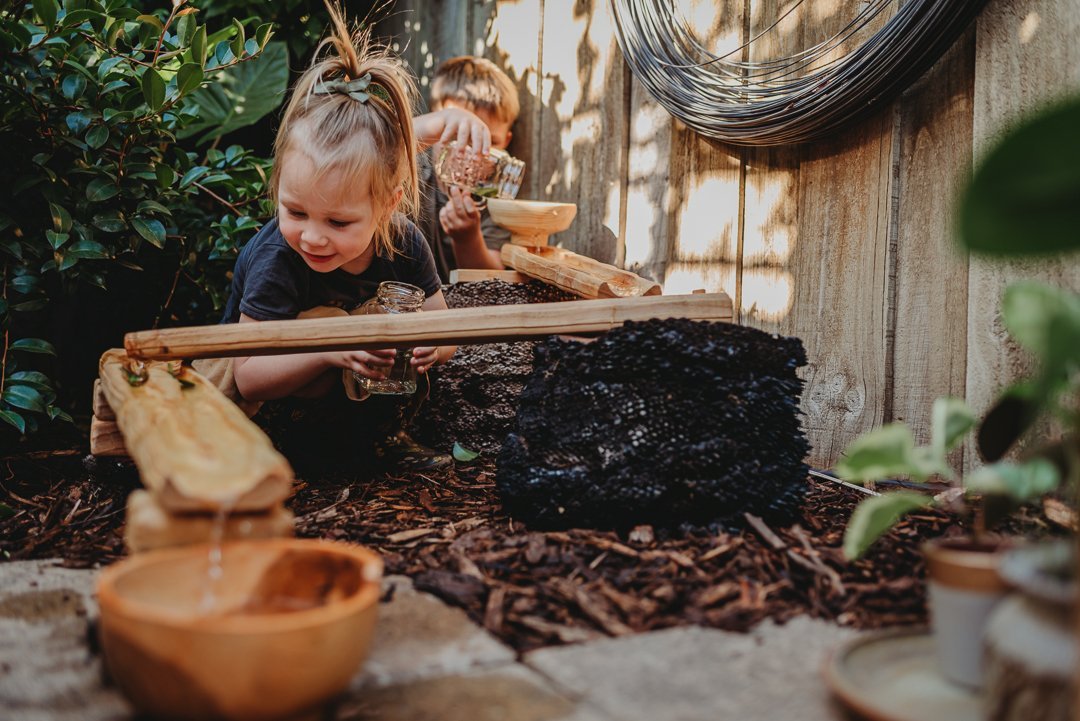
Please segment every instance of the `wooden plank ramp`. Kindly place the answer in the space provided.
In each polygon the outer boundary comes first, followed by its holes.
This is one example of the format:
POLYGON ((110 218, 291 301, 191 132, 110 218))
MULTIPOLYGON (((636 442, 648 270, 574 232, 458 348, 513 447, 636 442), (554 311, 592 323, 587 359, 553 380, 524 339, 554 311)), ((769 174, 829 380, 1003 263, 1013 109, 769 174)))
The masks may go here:
POLYGON ((627 322, 661 318, 687 318, 696 320, 731 322, 733 301, 726 293, 714 293, 469 308, 390 316, 378 315, 242 323, 143 331, 125 335, 125 348, 131 358, 163 360, 283 354, 337 350, 505 342, 558 334, 588 336, 606 332, 627 322))

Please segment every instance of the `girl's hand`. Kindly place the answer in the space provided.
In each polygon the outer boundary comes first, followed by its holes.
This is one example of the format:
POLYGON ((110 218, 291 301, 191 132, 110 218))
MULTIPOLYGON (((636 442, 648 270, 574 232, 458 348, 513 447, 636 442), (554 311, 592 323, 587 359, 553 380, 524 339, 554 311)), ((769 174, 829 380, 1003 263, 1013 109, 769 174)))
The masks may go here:
POLYGON ((479 233, 481 220, 480 213, 470 195, 457 186, 453 186, 449 189, 449 201, 439 212, 439 220, 443 231, 455 238, 463 238, 475 233, 479 233))
POLYGON ((423 115, 414 118, 414 129, 420 143, 425 147, 439 143, 445 143, 456 140, 459 148, 471 147, 477 153, 488 153, 491 147, 491 134, 487 126, 474 114, 461 108, 448 107, 441 110, 423 115))
POLYGON ((429 368, 438 362, 439 358, 438 351, 438 347, 414 347, 412 354, 411 365, 416 368, 417 372, 421 374, 426 373, 429 368))
POLYGON ((336 352, 330 354, 329 360, 332 365, 351 370, 364 377, 374 379, 385 379, 393 365, 397 350, 392 348, 376 350, 364 351, 360 350, 336 352))

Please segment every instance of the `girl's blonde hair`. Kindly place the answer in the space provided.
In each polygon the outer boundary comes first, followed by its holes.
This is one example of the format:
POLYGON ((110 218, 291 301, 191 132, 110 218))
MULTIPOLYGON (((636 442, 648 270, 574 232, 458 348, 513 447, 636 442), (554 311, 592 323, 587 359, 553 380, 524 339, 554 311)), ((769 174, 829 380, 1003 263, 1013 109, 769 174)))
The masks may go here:
POLYGON ((319 45, 312 64, 297 82, 285 110, 274 147, 275 162, 271 177, 271 196, 276 202, 280 179, 280 167, 287 152, 298 151, 309 157, 316 167, 316 178, 328 172, 337 171, 350 178, 369 177, 373 208, 386 210, 377 220, 373 241, 377 254, 391 259, 396 253, 392 233, 394 196, 398 189, 403 190, 399 210, 407 215, 414 214, 419 205, 416 153, 417 149, 412 123, 412 115, 417 95, 415 80, 401 62, 384 47, 372 42, 369 28, 350 34, 339 8, 326 1, 332 23, 331 34, 319 45), (323 82, 356 80, 370 74, 366 101, 361 102, 341 92, 325 92, 323 82), (334 49, 320 58, 323 49, 329 46, 334 49))

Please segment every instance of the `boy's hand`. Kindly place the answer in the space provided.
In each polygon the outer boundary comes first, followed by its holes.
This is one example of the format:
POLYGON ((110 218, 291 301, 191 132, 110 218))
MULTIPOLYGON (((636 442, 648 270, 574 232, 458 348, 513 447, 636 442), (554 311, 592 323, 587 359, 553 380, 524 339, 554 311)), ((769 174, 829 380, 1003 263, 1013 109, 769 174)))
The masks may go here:
POLYGON ((396 349, 385 349, 365 351, 361 350, 334 352, 330 353, 329 362, 333 365, 338 366, 355 372, 364 377, 374 379, 385 379, 393 365, 396 354, 396 349))
POLYGON ((423 374, 439 361, 438 347, 415 347, 412 351, 411 365, 416 368, 417 372, 423 374))
POLYGON ((469 194, 457 186, 453 186, 448 189, 449 201, 439 212, 440 225, 446 233, 455 238, 463 238, 479 232, 481 219, 479 210, 469 194))
MULTIPOLYGON (((483 121, 473 113, 458 107, 448 107, 430 114, 441 122, 441 130, 435 142, 443 144, 456 140, 458 148, 470 147, 476 152, 485 154, 491 150, 491 134, 489 129, 483 121)), ((438 126, 434 123, 432 129, 438 126)))

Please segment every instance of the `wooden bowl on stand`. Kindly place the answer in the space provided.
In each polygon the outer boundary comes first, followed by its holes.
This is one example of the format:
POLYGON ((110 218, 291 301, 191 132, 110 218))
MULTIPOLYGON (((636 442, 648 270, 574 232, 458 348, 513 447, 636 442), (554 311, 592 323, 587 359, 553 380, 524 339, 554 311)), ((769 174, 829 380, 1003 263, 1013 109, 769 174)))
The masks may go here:
POLYGON ((548 235, 568 229, 575 217, 577 210, 577 204, 526 200, 511 200, 491 198, 487 200, 487 207, 492 220, 498 225, 510 231, 512 244, 530 246, 548 246, 548 235))

